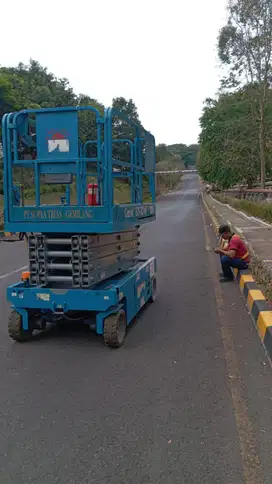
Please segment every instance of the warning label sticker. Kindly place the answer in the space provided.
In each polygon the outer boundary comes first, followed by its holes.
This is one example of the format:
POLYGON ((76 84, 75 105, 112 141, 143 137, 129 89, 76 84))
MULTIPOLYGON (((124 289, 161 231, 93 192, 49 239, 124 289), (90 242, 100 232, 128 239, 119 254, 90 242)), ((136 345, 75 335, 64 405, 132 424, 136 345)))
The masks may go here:
POLYGON ((49 153, 56 152, 69 152, 69 140, 67 139, 49 139, 48 142, 48 151, 49 153))

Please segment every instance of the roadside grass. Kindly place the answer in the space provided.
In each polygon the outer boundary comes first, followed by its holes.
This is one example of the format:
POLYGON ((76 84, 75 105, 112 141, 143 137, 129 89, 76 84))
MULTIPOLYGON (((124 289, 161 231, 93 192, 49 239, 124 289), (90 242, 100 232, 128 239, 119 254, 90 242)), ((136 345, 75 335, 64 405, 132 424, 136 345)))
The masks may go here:
POLYGON ((266 203, 259 203, 253 202, 246 200, 242 200, 222 194, 214 193, 213 196, 215 199, 222 203, 227 204, 238 210, 242 211, 248 215, 251 216, 257 217, 266 221, 272 224, 272 204, 266 203))

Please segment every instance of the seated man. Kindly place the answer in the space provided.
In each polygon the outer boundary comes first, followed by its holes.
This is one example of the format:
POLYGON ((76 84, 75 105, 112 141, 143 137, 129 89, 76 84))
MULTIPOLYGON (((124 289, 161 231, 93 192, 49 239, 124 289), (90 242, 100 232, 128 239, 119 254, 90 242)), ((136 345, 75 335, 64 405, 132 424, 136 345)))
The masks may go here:
POLYGON ((247 269, 250 261, 249 253, 245 244, 241 238, 237 235, 232 233, 230 227, 227 225, 221 225, 219 228, 219 234, 221 237, 221 241, 220 246, 215 249, 216 253, 220 254, 222 271, 222 277, 221 282, 233 281, 234 279, 232 268, 237 268, 238 270, 242 270, 247 269), (225 241, 228 243, 227 247, 222 247, 222 242, 225 241))

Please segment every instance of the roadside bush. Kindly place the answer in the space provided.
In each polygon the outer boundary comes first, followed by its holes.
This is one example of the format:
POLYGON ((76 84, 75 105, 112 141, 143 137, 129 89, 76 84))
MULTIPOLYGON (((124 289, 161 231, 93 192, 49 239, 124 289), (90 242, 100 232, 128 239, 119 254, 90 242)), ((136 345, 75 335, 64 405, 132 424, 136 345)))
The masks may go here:
MULTIPOLYGON (((65 190, 65 185, 45 185, 40 187, 40 193, 41 195, 45 194, 56 193, 63 193, 65 190)), ((29 188, 28 188, 24 190, 24 195, 26 199, 34 199, 35 197, 35 189, 29 188)))
POLYGON ((243 211, 248 215, 260 218, 268 222, 272 223, 272 204, 264 203, 257 203, 246 200, 242 200, 231 197, 225 195, 213 194, 213 197, 217 200, 222 203, 228 204, 237 210, 243 211))

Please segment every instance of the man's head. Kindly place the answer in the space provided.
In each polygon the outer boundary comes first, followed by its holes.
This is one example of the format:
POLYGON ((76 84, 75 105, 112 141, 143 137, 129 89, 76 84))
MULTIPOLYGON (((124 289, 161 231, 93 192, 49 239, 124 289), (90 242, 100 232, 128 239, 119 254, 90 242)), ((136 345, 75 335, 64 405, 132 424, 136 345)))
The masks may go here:
POLYGON ((232 232, 230 228, 227 224, 222 224, 219 228, 219 234, 223 239, 228 240, 231 238, 232 234, 232 232))

